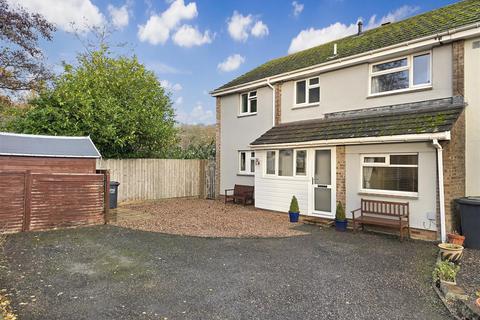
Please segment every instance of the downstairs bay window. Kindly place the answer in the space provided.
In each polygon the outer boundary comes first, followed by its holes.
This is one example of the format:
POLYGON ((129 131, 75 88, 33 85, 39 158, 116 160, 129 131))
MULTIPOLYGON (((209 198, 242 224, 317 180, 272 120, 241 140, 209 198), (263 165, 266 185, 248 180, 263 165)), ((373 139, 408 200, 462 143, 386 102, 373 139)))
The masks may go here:
POLYGON ((366 192, 382 193, 387 194, 413 196, 418 196, 418 154, 381 154, 377 155, 362 155, 362 186, 361 191, 366 192))

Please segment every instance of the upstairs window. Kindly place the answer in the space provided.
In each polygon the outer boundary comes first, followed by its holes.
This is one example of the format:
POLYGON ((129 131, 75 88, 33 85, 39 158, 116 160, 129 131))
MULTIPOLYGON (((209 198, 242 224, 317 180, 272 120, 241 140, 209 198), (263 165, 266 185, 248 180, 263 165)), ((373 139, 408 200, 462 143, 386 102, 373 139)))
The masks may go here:
POLYGON ((301 106, 319 103, 320 99, 320 88, 319 77, 314 77, 316 78, 312 78, 295 82, 295 106, 301 106))
POLYGON ((371 65, 370 74, 370 94, 374 95, 391 92, 403 91, 420 87, 426 87, 431 86, 431 53, 427 52, 408 56, 371 65))
POLYGON ((249 115, 256 114, 257 112, 257 91, 252 91, 250 92, 241 94, 241 98, 240 115, 249 115))

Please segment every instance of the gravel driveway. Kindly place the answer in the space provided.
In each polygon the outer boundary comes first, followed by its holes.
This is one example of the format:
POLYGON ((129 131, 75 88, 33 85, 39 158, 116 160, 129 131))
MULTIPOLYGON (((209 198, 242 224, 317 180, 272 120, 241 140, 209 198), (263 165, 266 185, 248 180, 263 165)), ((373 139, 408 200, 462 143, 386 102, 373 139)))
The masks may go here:
POLYGON ((111 224, 140 230, 160 232, 171 234, 200 236, 201 237, 282 237, 297 236, 305 233, 294 229, 294 224, 289 223, 287 214, 276 213, 249 206, 238 205, 230 203, 226 204, 218 200, 207 200, 191 198, 179 198, 143 202, 123 205, 117 210, 117 216, 113 215, 110 220, 111 224))
POLYGON ((298 227, 308 235, 288 238, 252 239, 203 238, 160 234, 117 227, 109 225, 47 232, 18 234, 10 236, 6 246, 8 272, 2 272, 0 276, 0 288, 6 288, 13 293, 12 300, 21 320, 36 319, 223 319, 448 319, 447 313, 431 288, 430 275, 437 251, 434 245, 424 242, 408 241, 400 243, 397 238, 361 233, 342 233, 307 225, 298 227))

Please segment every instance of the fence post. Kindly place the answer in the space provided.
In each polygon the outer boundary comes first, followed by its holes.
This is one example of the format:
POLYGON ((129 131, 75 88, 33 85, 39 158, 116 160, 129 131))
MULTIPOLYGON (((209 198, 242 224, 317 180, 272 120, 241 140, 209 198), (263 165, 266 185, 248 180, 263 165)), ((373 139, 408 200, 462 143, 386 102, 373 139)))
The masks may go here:
POLYGON ((109 214, 110 198, 110 174, 109 170, 104 170, 104 223, 107 224, 108 214, 109 214))
POLYGON ((24 199, 24 215, 23 220, 22 231, 28 231, 30 228, 31 215, 32 197, 32 175, 30 170, 29 170, 25 172, 25 178, 24 199))
POLYGON ((206 173, 205 168, 206 164, 206 160, 200 160, 199 163, 200 168, 199 169, 199 198, 201 199, 205 199, 206 178, 206 173))

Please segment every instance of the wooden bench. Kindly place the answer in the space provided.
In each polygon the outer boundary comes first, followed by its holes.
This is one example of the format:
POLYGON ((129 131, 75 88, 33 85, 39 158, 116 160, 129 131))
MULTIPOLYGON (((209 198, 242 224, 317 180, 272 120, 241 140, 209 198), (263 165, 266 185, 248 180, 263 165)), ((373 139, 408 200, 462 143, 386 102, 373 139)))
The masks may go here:
POLYGON ((254 202, 254 187, 252 186, 242 185, 238 185, 236 184, 233 189, 225 189, 225 204, 229 201, 233 201, 235 204, 238 201, 244 205, 248 204, 250 202, 252 205, 254 202), (228 194, 231 193, 233 194, 228 194))
POLYGON ((373 200, 361 199, 361 207, 352 211, 353 225, 354 232, 356 232, 358 225, 361 225, 363 230, 365 225, 375 225, 385 227, 398 229, 400 233, 400 240, 403 241, 404 229, 407 229, 408 238, 410 237, 409 218, 409 203, 404 203, 380 201, 373 200), (355 213, 360 211, 360 216, 355 218, 355 213))

